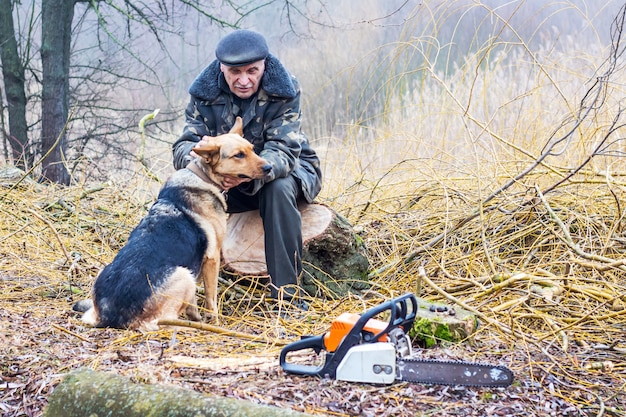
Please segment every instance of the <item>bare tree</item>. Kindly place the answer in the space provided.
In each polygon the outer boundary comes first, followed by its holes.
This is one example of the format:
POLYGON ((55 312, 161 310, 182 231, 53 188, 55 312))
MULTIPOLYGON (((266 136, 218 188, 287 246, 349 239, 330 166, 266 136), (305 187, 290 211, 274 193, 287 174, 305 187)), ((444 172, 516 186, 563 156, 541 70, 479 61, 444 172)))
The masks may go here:
POLYGON ((42 119, 41 142, 43 155, 42 172, 42 179, 66 185, 70 184, 70 176, 65 163, 67 151, 66 124, 68 119, 69 97, 70 49, 73 17, 76 0, 68 0, 61 2, 53 0, 42 0, 42 39, 41 50, 42 72, 42 119))
POLYGON ((4 85, 8 108, 9 130, 4 132, 5 144, 11 150, 13 159, 17 167, 25 170, 32 162, 32 153, 29 147, 28 128, 26 118, 25 71, 18 50, 18 44, 16 39, 12 16, 13 4, 12 0, 0 0, 0 10, 4 10, 0 15, 0 59, 2 63, 4 85))

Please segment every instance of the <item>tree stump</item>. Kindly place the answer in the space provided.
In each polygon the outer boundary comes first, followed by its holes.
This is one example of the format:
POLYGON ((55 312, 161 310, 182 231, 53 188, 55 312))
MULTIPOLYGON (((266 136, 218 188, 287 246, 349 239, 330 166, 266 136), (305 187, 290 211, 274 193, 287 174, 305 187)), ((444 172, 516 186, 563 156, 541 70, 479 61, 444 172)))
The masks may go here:
MULTIPOLYGON (((357 292, 369 287, 368 280, 369 261, 366 257, 363 242, 354 232, 348 220, 325 205, 319 204, 300 204, 299 208, 302 219, 303 249, 303 270, 301 286, 305 292, 312 296, 339 297, 349 292, 357 292)), ((241 213, 235 213, 229 215, 227 234, 222 250, 223 267, 226 272, 239 276, 267 276, 263 224, 258 210, 241 213)))
POLYGON ((133 383, 127 378, 113 374, 93 371, 88 369, 80 369, 71 373, 54 389, 44 413, 44 417, 72 417, 95 416, 122 417, 182 417, 193 416, 216 417, 240 416, 269 417, 307 417, 312 415, 270 406, 256 404, 249 401, 205 395, 189 390, 169 385, 146 385, 133 383))
POLYGON ((478 320, 475 315, 457 306, 449 306, 430 302, 418 297, 418 309, 416 313, 416 318, 413 326, 409 333, 412 341, 423 347, 429 348, 441 342, 460 342, 466 340, 474 333, 478 326, 478 320))

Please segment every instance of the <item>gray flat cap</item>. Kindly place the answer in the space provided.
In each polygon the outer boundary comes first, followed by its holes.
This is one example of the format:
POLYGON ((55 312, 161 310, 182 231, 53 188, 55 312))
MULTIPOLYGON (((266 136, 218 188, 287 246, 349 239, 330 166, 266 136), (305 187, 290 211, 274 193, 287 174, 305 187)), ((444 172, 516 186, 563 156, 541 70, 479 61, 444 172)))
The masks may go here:
POLYGON ((260 33, 249 30, 236 30, 220 40, 215 50, 216 58, 223 64, 229 66, 243 66, 265 59, 269 54, 269 49, 266 40, 260 33))

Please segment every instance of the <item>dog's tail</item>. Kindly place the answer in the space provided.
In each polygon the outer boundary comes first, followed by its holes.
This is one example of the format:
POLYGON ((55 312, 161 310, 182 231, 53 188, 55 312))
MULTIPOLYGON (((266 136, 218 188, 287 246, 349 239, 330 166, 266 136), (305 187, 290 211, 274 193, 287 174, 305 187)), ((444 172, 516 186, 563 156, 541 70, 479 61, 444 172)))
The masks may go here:
POLYGON ((89 299, 85 299, 77 302, 73 305, 72 310, 75 311, 84 313, 85 312, 94 307, 94 305, 93 300, 89 299))

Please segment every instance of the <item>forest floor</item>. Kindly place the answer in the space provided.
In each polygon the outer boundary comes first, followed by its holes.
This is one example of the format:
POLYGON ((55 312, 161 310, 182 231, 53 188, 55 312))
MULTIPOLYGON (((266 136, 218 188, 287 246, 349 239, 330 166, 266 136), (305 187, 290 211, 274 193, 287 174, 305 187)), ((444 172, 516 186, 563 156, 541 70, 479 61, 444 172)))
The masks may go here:
POLYGON ((333 207, 352 221, 366 248, 372 269, 372 287, 367 294, 352 294, 333 299, 309 298, 309 311, 298 316, 279 316, 263 305, 263 289, 232 291, 220 286, 221 325, 227 329, 261 337, 261 341, 190 328, 144 333, 129 330, 97 329, 84 325, 71 305, 87 296, 98 270, 112 259, 155 198, 139 186, 123 187, 110 184, 61 188, 28 185, 6 189, 0 195, 0 415, 4 417, 40 417, 54 389, 70 371, 84 367, 125 376, 138 383, 174 385, 205 393, 327 416, 626 416, 626 288, 624 260, 626 241, 619 197, 593 184, 578 183, 531 199, 523 192, 506 197, 480 218, 472 217, 476 199, 466 187, 457 193, 450 188, 440 189, 429 183, 408 193, 403 182, 397 198, 381 200, 379 205, 333 207), (429 349, 414 348, 416 356, 449 360, 466 360, 507 366, 515 373, 512 386, 496 389, 397 383, 386 386, 345 382, 285 374, 277 361, 282 343, 325 332, 333 318, 346 311, 360 313, 367 308, 412 290, 425 299, 468 306, 480 315, 481 325, 470 339, 454 345, 440 343, 429 349), (426 271, 430 279, 416 286, 420 268, 426 271))
MULTIPOLYGON (((396 383, 388 386, 354 383, 285 374, 278 364, 279 347, 191 329, 167 330, 149 333, 86 327, 71 309, 73 298, 70 294, 50 294, 42 278, 27 280, 1 276, 0 283, 3 305, 0 316, 0 415, 8 417, 41 416, 50 394, 68 371, 84 367, 124 375, 139 383, 175 385, 208 394, 240 399, 319 415, 338 416, 414 416, 418 415, 499 416, 626 416, 624 354, 609 348, 603 351, 587 346, 575 346, 564 354, 559 346, 546 346, 547 353, 533 344, 521 343, 515 347, 508 342, 480 336, 472 343, 416 351, 419 356, 444 359, 462 359, 507 365, 515 372, 515 383, 510 387, 497 389, 396 383), (619 368, 591 370, 571 365, 572 358, 588 363, 591 356, 595 362, 621 364, 619 368)), ((268 316, 268 327, 290 326, 291 319, 268 316)))

